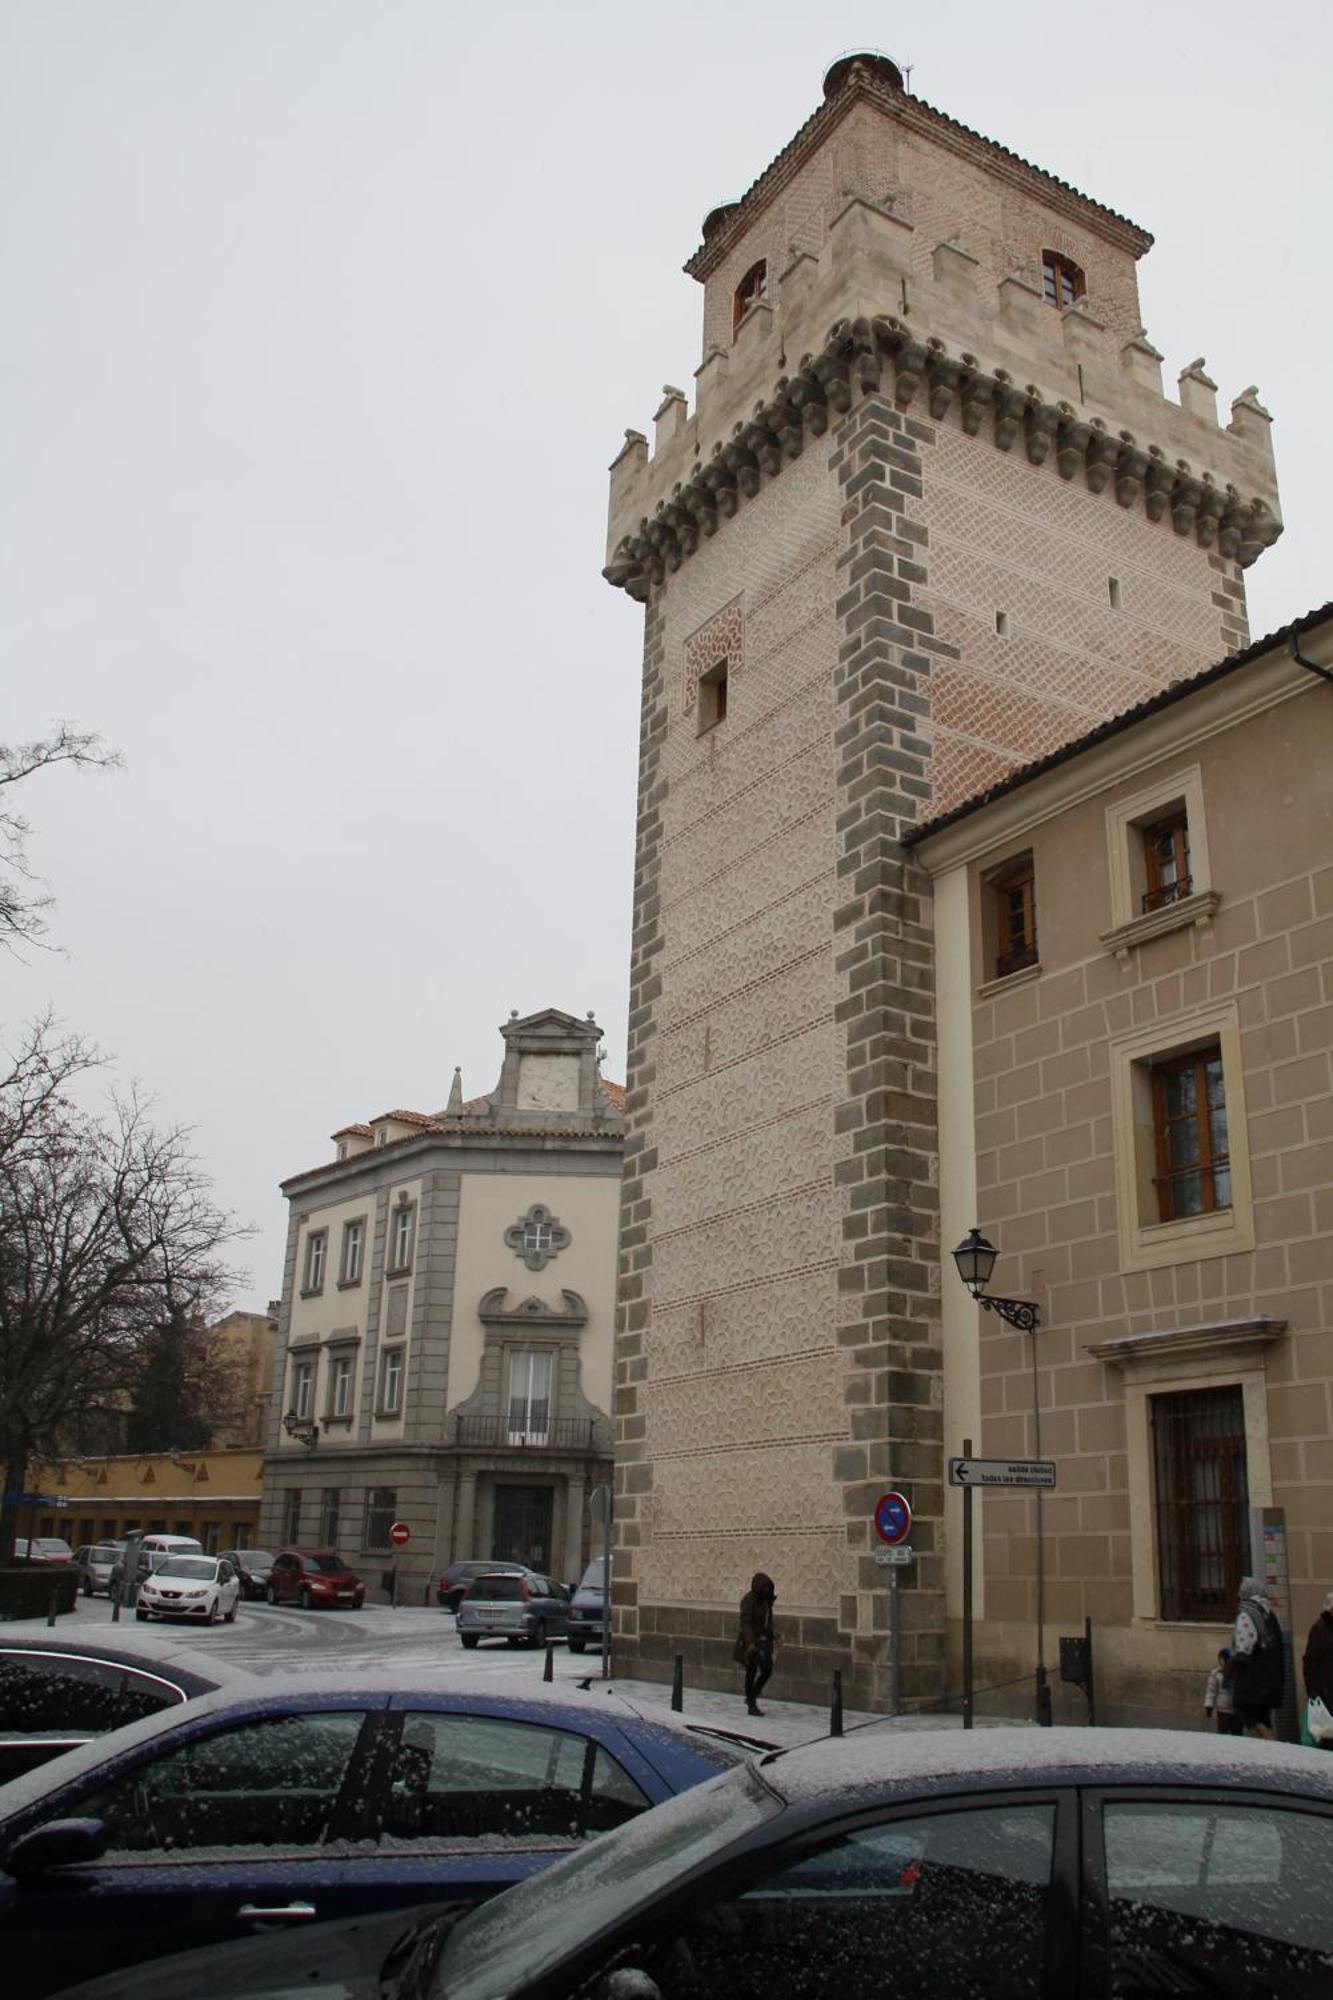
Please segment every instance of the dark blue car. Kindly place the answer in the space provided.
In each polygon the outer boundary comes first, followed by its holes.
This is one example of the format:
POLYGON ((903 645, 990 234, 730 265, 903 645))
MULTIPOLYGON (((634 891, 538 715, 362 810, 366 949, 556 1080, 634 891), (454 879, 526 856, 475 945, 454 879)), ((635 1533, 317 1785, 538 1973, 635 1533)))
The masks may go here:
POLYGON ((261 1693, 207 1695, 173 1714, 148 1719, 13 1782, 0 1797, 0 1947, 8 2000, 34 2000, 77 1981, 171 1952, 439 1899, 479 1901, 528 1876, 571 1849, 744 1758, 747 1746, 700 1728, 643 1721, 610 1692, 547 1691, 525 1679, 483 1692, 362 1677, 342 1684, 267 1681, 261 1693))

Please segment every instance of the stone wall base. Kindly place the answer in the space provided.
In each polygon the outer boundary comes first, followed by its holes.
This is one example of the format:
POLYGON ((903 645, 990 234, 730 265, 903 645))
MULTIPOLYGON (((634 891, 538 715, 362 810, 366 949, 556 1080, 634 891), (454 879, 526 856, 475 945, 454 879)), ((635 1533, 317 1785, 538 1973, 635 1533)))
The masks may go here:
MULTIPOLYGON (((1099 1627, 1093 1622, 1093 1650, 1097 1721, 1099 1725, 1197 1728, 1214 1726, 1203 1715, 1203 1688, 1219 1648, 1230 1641, 1230 1625, 1099 1627)), ((977 1714, 1031 1720, 1035 1707, 1036 1634, 1030 1626, 978 1623, 973 1640, 977 1714)), ((1055 1723, 1085 1723, 1088 1707, 1082 1689, 1059 1682, 1059 1632, 1048 1632, 1046 1652, 1055 1723)), ((949 1621, 950 1686, 961 1691, 961 1622, 949 1621)))

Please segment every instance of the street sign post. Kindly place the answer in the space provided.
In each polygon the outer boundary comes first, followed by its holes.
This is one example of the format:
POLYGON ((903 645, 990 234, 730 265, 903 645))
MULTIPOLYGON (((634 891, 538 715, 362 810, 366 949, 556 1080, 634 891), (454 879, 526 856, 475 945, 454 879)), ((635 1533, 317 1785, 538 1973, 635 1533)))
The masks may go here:
POLYGON ((1042 1460, 993 1459, 965 1456, 949 1459, 949 1483, 963 1488, 992 1487, 1054 1489, 1057 1483, 1055 1462, 1042 1460))
POLYGON ((912 1557, 907 1543, 912 1521, 911 1505, 905 1495, 894 1489, 881 1494, 875 1506, 872 1519, 875 1532, 883 1546, 874 1552, 876 1564, 889 1568, 891 1668, 890 1712, 896 1717, 901 1711, 901 1616, 898 1572, 912 1557))

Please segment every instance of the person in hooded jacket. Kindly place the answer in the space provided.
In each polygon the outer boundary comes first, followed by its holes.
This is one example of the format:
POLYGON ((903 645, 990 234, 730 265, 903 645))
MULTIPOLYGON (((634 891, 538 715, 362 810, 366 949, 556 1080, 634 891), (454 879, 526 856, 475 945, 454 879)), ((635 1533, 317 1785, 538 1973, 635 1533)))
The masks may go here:
POLYGON ((745 1697, 747 1713, 753 1716, 763 1715, 756 1700, 771 1676, 775 1643, 773 1609, 776 1593, 772 1578, 761 1571, 752 1576, 751 1586, 740 1602, 740 1627, 734 1649, 734 1659, 745 1667, 745 1697))

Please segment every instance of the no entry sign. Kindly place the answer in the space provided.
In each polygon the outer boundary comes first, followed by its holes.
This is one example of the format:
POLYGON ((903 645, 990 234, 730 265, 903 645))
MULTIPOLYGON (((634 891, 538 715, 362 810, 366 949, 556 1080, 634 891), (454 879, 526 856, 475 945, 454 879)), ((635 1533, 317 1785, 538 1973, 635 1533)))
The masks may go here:
POLYGON ((876 1504, 873 1517, 876 1534, 883 1543, 891 1546, 904 1543, 910 1533, 912 1517, 910 1505, 905 1496, 896 1490, 883 1493, 876 1504))
POLYGON ((393 1523, 389 1531, 389 1539, 392 1546, 398 1548, 405 1546, 410 1540, 411 1531, 407 1523, 400 1521, 393 1523))

